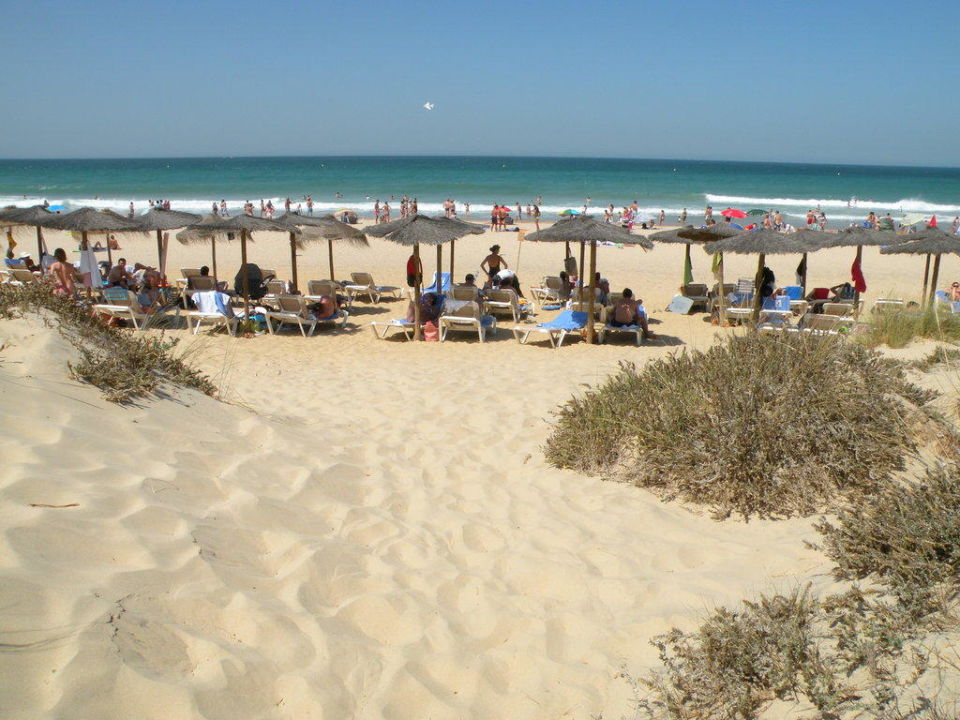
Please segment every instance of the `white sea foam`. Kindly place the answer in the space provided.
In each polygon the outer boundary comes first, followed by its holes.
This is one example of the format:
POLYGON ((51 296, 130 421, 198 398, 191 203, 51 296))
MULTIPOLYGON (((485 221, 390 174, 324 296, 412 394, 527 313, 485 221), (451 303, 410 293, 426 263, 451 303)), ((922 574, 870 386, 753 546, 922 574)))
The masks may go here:
MULTIPOLYGON (((855 198, 848 199, 784 198, 731 196, 706 193, 706 203, 716 206, 724 205, 751 208, 777 209, 790 208, 802 208, 806 210, 817 207, 824 208, 862 209, 864 213, 874 210, 926 213, 960 213, 960 205, 951 205, 930 203, 921 199, 907 198, 891 201, 855 198)), ((855 219, 861 219, 859 215, 855 219)))

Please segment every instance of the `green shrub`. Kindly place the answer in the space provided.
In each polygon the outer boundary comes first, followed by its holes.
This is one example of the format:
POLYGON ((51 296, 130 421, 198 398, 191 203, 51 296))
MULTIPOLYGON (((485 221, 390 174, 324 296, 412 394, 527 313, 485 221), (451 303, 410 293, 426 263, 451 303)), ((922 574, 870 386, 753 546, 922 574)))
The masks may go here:
POLYGON ((824 539, 824 551, 836 563, 835 574, 839 579, 860 580, 868 577, 888 590, 902 605, 918 609, 923 614, 940 609, 956 598, 960 587, 960 468, 953 464, 928 470, 924 480, 884 486, 874 495, 862 498, 838 512, 835 521, 823 520, 816 526, 824 539))
POLYGON ((866 327, 866 331, 858 336, 863 343, 871 347, 886 345, 892 348, 903 348, 916 338, 928 338, 949 341, 960 340, 960 316, 932 310, 904 310, 902 311, 887 311, 874 314, 866 327))
POLYGON ((716 344, 705 352, 685 352, 647 364, 640 370, 628 363, 602 385, 572 398, 557 413, 557 420, 544 450, 552 465, 637 483, 667 498, 708 505, 719 518, 731 515, 775 517, 808 516, 829 505, 838 496, 852 497, 873 492, 903 466, 905 454, 915 449, 912 429, 920 414, 915 410, 936 396, 906 381, 900 366, 861 346, 833 337, 752 333, 716 344))

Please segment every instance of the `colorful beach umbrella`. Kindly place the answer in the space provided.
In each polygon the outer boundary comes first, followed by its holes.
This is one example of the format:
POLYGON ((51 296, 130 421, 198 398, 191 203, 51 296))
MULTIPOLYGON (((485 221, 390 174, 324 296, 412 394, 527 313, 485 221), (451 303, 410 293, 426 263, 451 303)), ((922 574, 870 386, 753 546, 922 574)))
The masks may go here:
POLYGON ((719 213, 723 216, 729 218, 742 219, 747 217, 747 213, 738 209, 728 208, 719 213))
POLYGON ((573 209, 565 209, 558 214, 561 216, 570 216, 581 215, 580 211, 573 209))

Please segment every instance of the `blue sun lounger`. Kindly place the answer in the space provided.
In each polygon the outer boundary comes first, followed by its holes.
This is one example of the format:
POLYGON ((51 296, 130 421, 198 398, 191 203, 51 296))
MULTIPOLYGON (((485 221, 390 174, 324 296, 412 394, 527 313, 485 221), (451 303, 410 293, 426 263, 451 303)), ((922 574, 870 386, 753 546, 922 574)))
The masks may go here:
POLYGON ((567 335, 577 332, 585 328, 588 320, 588 313, 579 311, 566 310, 558 315, 554 320, 529 327, 514 327, 513 331, 516 338, 521 344, 525 344, 532 332, 546 333, 552 347, 559 348, 567 335))
MULTIPOLYGON (((451 273, 441 273, 441 294, 449 292, 451 288, 451 273)), ((422 289, 422 294, 430 292, 437 293, 437 273, 435 272, 433 276, 433 281, 431 285, 422 289)))

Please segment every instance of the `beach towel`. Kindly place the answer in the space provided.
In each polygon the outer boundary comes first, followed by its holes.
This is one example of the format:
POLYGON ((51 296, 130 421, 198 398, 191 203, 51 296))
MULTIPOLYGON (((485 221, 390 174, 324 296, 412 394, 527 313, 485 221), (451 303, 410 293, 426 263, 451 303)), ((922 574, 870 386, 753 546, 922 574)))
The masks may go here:
POLYGON ((722 253, 716 253, 713 255, 712 266, 712 272, 718 283, 722 274, 723 268, 723 258, 722 253))
POLYGON ((588 317, 587 312, 567 310, 558 315, 554 320, 547 322, 538 324, 538 328, 564 330, 571 332, 582 329, 586 326, 588 317))
POLYGON ((211 290, 210 291, 194 292, 192 299, 199 312, 209 314, 221 314, 227 317, 233 317, 233 311, 229 304, 229 296, 223 293, 211 290))
POLYGON ((684 285, 693 283, 693 277, 692 264, 690 256, 686 255, 685 257, 683 283, 686 284, 684 285))
POLYGON ((862 272, 860 260, 855 258, 851 270, 852 279, 853 279, 856 292, 863 293, 868 289, 862 272))

